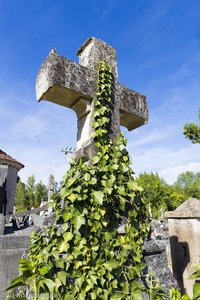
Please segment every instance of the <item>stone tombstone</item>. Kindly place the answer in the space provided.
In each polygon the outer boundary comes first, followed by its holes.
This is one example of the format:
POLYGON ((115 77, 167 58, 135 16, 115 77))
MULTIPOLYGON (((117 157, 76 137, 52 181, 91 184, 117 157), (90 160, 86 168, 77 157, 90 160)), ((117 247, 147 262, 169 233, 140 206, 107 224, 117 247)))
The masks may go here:
POLYGON ((195 264, 199 264, 200 260, 200 201, 194 198, 190 198, 182 204, 175 210, 171 212, 167 212, 165 215, 168 219, 169 229, 170 243, 172 263, 173 273, 179 284, 182 293, 186 292, 192 297, 193 286, 194 280, 189 279, 189 277, 193 271, 193 267, 195 264))
POLYGON ((18 271, 19 264, 18 262, 19 260, 27 250, 29 246, 29 238, 31 234, 33 226, 26 229, 28 230, 21 230, 14 233, 6 234, 2 236, 0 236, 0 300, 5 300, 5 290, 9 287, 10 283, 15 277, 19 276, 19 269, 18 271))
POLYGON ((158 283, 162 288, 168 295, 169 298, 170 296, 170 289, 173 288, 179 289, 179 287, 177 281, 174 277, 168 266, 166 249, 166 245, 160 241, 153 240, 149 240, 144 242, 144 250, 143 254, 144 256, 144 260, 147 266, 148 270, 148 272, 154 276, 158 281, 158 283))
POLYGON ((24 165, 5 153, 5 152, 0 149, 0 214, 6 215, 11 211, 13 211, 15 190, 17 179, 17 175, 20 169, 21 169, 25 166, 24 165))
POLYGON ((55 179, 53 175, 51 175, 49 176, 48 187, 48 203, 51 199, 51 198, 55 191, 55 179))
POLYGON ((93 143, 91 138, 91 134, 94 130, 92 125, 94 106, 92 99, 94 98, 97 91, 97 66, 99 61, 104 61, 111 66, 112 73, 115 86, 114 103, 111 116, 111 138, 114 139, 118 136, 120 125, 125 126, 128 130, 132 130, 146 123, 148 119, 148 112, 146 98, 143 94, 134 91, 127 88, 118 82, 118 73, 116 57, 116 50, 112 47, 99 39, 91 37, 81 46, 77 53, 79 60, 79 64, 72 61, 59 55, 54 48, 50 53, 42 65, 39 71, 36 82, 36 96, 38 101, 45 100, 70 108, 76 113, 78 122, 77 143, 77 147, 74 156, 90 159, 93 154, 93 143))

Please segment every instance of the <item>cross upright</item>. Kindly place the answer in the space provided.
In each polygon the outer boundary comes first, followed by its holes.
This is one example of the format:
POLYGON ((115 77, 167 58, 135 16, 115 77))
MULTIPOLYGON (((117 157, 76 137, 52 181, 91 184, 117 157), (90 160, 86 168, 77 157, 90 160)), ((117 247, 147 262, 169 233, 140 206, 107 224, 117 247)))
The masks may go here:
POLYGON ((42 65, 39 71, 36 82, 36 95, 38 101, 47 100, 52 102, 72 109, 76 112, 78 121, 77 146, 75 154, 78 157, 84 157, 88 158, 91 154, 89 150, 92 146, 91 134, 94 130, 92 126, 94 106, 92 99, 94 98, 97 91, 97 66, 99 61, 104 61, 110 65, 115 85, 114 103, 111 118, 111 138, 114 139, 119 135, 120 125, 125 126, 128 130, 132 130, 146 123, 148 119, 148 110, 146 101, 146 97, 142 94, 129 89, 118 83, 118 73, 116 57, 116 50, 112 47, 99 39, 91 37, 81 46, 77 53, 79 60, 79 64, 72 61, 59 55, 54 48, 50 53, 42 65))

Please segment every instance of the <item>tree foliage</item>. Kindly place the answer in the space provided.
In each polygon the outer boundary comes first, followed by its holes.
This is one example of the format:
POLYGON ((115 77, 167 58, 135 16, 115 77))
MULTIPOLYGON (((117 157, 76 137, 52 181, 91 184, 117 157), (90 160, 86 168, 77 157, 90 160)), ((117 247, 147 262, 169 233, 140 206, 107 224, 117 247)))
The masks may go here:
POLYGON ((190 171, 187 171, 180 174, 174 184, 170 185, 165 182, 157 173, 146 173, 140 174, 136 180, 140 186, 144 188, 143 195, 145 202, 150 206, 152 213, 152 218, 159 218, 161 211, 168 211, 176 209, 178 206, 190 197, 194 197, 195 198, 200 199, 200 172, 195 173, 190 171))
POLYGON ((32 175, 27 178, 27 180, 26 184, 24 183, 20 180, 18 180, 16 187, 16 189, 14 203, 17 211, 23 211, 31 208, 32 207, 39 207, 41 201, 47 201, 47 187, 40 180, 37 184, 34 175, 32 175))
POLYGON ((187 171, 180 174, 177 179, 173 186, 176 191, 185 195, 186 198, 192 197, 196 198, 200 200, 200 172, 195 173, 191 171, 187 171))
POLYGON ((20 180, 18 180, 16 187, 15 197, 14 200, 14 204, 16 208, 16 209, 19 213, 19 211, 24 211, 26 206, 25 207, 26 197, 26 191, 25 184, 20 180))
POLYGON ((184 134, 186 138, 187 138, 192 141, 191 142, 195 144, 196 143, 200 143, 200 107, 199 110, 199 124, 196 124, 192 122, 190 123, 186 123, 184 126, 183 134, 184 134))
POLYGON ((162 211, 171 210, 175 209, 180 203, 184 198, 182 195, 174 191, 174 189, 169 185, 161 178, 159 176, 157 173, 144 173, 139 175, 140 176, 136 179, 139 185, 143 187, 144 190, 143 195, 145 202, 150 205, 149 206, 151 210, 153 218, 157 218, 161 216, 162 211))

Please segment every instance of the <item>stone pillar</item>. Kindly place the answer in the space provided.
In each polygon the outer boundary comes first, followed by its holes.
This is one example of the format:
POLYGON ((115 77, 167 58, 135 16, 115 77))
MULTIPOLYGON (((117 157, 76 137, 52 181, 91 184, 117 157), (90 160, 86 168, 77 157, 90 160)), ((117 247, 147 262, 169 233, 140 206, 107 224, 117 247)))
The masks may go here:
POLYGON ((5 215, 9 214, 10 211, 13 211, 14 204, 15 188, 16 190, 17 175, 20 169, 24 167, 25 166, 10 156, 0 149, 0 213, 2 213, 5 215))
POLYGON ((174 211, 165 213, 165 215, 168 219, 169 229, 170 243, 173 273, 179 284, 182 293, 187 292, 191 298, 192 297, 193 291, 193 286, 194 280, 189 279, 189 277, 193 271, 193 265, 199 264, 200 260, 199 256, 200 254, 200 201, 194 198, 190 198, 174 211))
POLYGON ((3 214, 1 212, 0 214, 0 236, 3 235, 4 235, 5 225, 5 218, 3 214))
POLYGON ((48 183, 48 203, 51 199, 51 198, 55 191, 55 179, 53 175, 50 175, 48 183))
MULTIPOLYGON (((145 241, 144 246, 144 259, 146 263, 148 269, 148 273, 153 274, 155 278, 159 281, 159 284, 168 295, 169 295, 171 287, 180 289, 179 288, 177 281, 168 267, 167 256, 166 251, 166 247, 163 243, 153 240, 148 240, 150 241, 145 241)), ((148 298, 142 297, 146 300, 148 298)))
POLYGON ((16 190, 17 176, 19 169, 14 166, 9 166, 8 171, 6 185, 7 205, 6 203, 6 216, 11 210, 13 213, 14 202, 15 192, 16 190))

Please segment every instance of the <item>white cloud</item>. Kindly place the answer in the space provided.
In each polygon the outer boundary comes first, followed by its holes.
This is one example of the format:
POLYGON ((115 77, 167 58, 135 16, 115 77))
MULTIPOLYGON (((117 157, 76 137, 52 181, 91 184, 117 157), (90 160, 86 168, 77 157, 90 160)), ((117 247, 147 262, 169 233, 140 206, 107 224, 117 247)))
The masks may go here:
MULTIPOLYGON (((76 133, 76 118, 75 113, 66 108, 44 101, 38 103, 33 100, 27 101, 26 97, 22 102, 20 95, 22 93, 16 89, 4 94, 1 91, 0 100, 0 148, 8 154, 25 165, 25 168, 20 171, 19 174, 23 181, 26 181, 27 177, 33 174, 35 175, 37 181, 41 180, 46 183, 50 174, 53 174, 58 182, 61 180, 68 167, 65 155, 61 153, 61 149, 67 146, 75 147, 76 133)), ((33 94, 30 98, 34 99, 33 94)))
POLYGON ((118 3, 123 0, 110 0, 108 1, 108 5, 107 7, 103 12, 101 16, 103 19, 107 17, 118 3))
POLYGON ((134 153, 130 153, 133 159, 133 169, 137 174, 145 172, 156 172, 162 177, 170 184, 174 182, 177 178, 180 173, 189 170, 195 172, 200 171, 200 146, 191 144, 188 140, 188 146, 178 148, 178 149, 174 148, 172 144, 171 147, 169 147, 153 146, 141 149, 135 149, 134 153))
MULTIPOLYGON (((152 87, 149 83, 148 87, 150 94, 153 94, 154 99, 162 99, 162 101, 158 101, 158 105, 150 108, 150 116, 148 124, 138 129, 134 132, 126 133, 129 141, 128 146, 129 152, 133 159, 133 169, 137 174, 145 172, 156 172, 170 184, 174 182, 180 173, 189 170, 195 172, 200 172, 200 145, 194 145, 182 135, 184 123, 192 121, 197 122, 198 109, 200 105, 200 76, 194 76, 193 69, 194 71, 195 60, 191 59, 186 63, 188 72, 183 72, 180 70, 187 70, 184 64, 183 68, 174 73, 174 80, 171 74, 166 91, 158 88, 159 85, 152 82, 152 87), (179 82, 180 76, 184 77, 187 76, 191 77, 189 81, 185 81, 184 84, 179 82)), ((196 56, 196 65, 199 60, 198 53, 196 56)))
POLYGON ((49 175, 53 174, 57 182, 61 181, 63 176, 67 170, 69 165, 68 164, 66 157, 60 150, 56 148, 48 149, 32 147, 32 148, 28 149, 27 154, 24 150, 21 155, 20 160, 25 164, 25 168, 20 171, 19 175, 24 182, 26 181, 27 177, 33 174, 34 174, 37 181, 41 180, 46 184, 47 184, 49 175))
POLYGON ((135 149, 137 147, 145 146, 146 144, 155 142, 159 143, 164 140, 171 137, 174 133, 174 127, 172 126, 168 126, 164 129, 164 131, 162 127, 158 128, 153 128, 152 130, 148 131, 146 129, 147 133, 145 136, 137 136, 137 139, 134 141, 130 142, 128 147, 129 147, 130 151, 132 148, 135 149))

